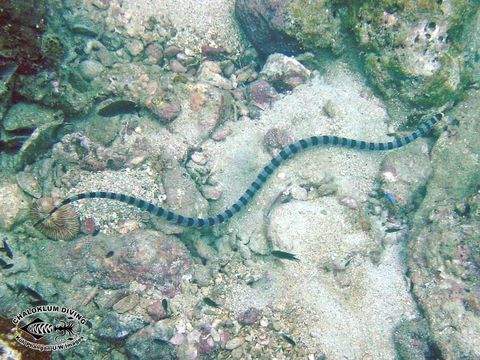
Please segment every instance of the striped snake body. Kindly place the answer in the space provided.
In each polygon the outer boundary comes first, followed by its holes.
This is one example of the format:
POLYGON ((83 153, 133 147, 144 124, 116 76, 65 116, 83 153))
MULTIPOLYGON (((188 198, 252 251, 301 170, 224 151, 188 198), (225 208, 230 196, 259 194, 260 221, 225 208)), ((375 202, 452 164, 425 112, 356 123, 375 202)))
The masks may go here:
POLYGON ((379 143, 367 142, 329 135, 319 136, 314 136, 300 140, 289 145, 282 149, 262 170, 244 193, 235 203, 219 214, 205 218, 197 218, 184 216, 168 210, 146 201, 129 195, 101 191, 81 193, 65 199, 57 206, 53 208, 47 216, 36 223, 37 225, 45 220, 55 212, 62 206, 82 199, 97 198, 101 198, 115 200, 135 206, 156 216, 162 217, 171 222, 178 225, 197 228, 215 225, 227 221, 249 204, 253 198, 277 167, 278 167, 286 160, 294 155, 307 149, 321 145, 329 145, 373 151, 384 151, 399 148, 410 143, 419 137, 426 135, 436 123, 440 121, 444 117, 443 113, 438 113, 424 123, 415 131, 409 135, 390 142, 379 143))

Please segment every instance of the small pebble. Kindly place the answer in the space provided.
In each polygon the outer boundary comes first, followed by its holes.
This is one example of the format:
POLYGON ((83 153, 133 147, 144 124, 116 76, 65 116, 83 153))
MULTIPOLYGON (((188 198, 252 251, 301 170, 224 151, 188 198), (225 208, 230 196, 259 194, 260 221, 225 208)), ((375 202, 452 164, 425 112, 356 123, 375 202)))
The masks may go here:
POLYGON ((354 210, 358 208, 358 205, 355 199, 352 198, 347 196, 340 199, 340 204, 341 204, 349 208, 354 210))
POLYGON ((170 45, 172 46, 168 46, 164 51, 164 55, 168 58, 171 58, 177 55, 181 50, 178 46, 170 45))
POLYGON ((113 305, 113 309, 117 312, 121 314, 121 313, 125 313, 132 309, 137 305, 138 301, 138 296, 135 294, 130 294, 119 301, 113 305))
POLYGON ((193 281, 199 285, 199 286, 204 287, 208 286, 210 284, 211 278, 210 273, 208 268, 204 266, 198 266, 195 270, 193 276, 193 281))
POLYGON ((172 71, 172 72, 179 73, 185 73, 187 72, 187 68, 184 67, 179 61, 175 59, 176 60, 171 61, 169 66, 172 71))
POLYGON ((204 185, 201 189, 202 195, 208 200, 216 201, 216 200, 220 199, 223 194, 223 191, 214 186, 208 185, 204 185))
POLYGON ((306 189, 299 186, 295 186, 294 184, 291 189, 291 194, 293 198, 293 199, 298 200, 304 201, 307 200, 308 196, 308 193, 306 189))
POLYGON ((243 312, 239 314, 239 315, 237 319, 240 324, 245 325, 250 325, 256 322, 260 317, 260 310, 254 307, 250 307, 250 308, 243 312))
POLYGON ((81 63, 80 64, 79 69, 81 74, 84 79, 89 81, 94 79, 100 75, 104 70, 104 66, 100 63, 96 61, 92 60, 86 60, 81 63))
POLYGON ((185 335, 181 334, 182 333, 178 333, 174 335, 169 341, 171 344, 179 346, 180 345, 182 345, 185 340, 185 335))
POLYGON ((192 161, 200 165, 205 165, 207 162, 207 158, 205 154, 201 152, 194 152, 191 157, 192 161))
POLYGON ((239 348, 236 349, 231 352, 232 359, 242 359, 243 355, 243 349, 239 347, 239 348))
POLYGON ((217 141, 222 141, 226 139, 226 137, 232 134, 232 130, 227 128, 228 129, 218 129, 214 131, 211 135, 212 140, 217 141))
POLYGON ((237 348, 243 344, 244 343, 244 339, 240 337, 236 337, 230 340, 225 344, 225 348, 228 350, 233 350, 237 348))
POLYGON ((147 312, 149 316, 153 319, 158 321, 159 320, 164 319, 167 317, 167 313, 166 313, 161 301, 160 300, 154 302, 147 307, 147 312))

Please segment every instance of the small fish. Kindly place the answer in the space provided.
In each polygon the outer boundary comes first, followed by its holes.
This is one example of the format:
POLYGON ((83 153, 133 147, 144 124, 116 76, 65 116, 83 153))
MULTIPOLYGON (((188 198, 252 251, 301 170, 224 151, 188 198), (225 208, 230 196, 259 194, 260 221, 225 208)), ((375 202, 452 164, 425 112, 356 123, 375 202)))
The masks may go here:
POLYGON ((14 63, 3 63, 5 64, 0 64, 0 79, 4 79, 15 73, 18 67, 18 65, 14 63))
POLYGON ((32 288, 27 286, 23 286, 24 290, 32 297, 39 301, 43 300, 43 297, 39 292, 32 288))
POLYGON ((5 236, 2 241, 3 241, 3 250, 5 251, 7 256, 11 259, 13 259, 13 253, 11 249, 7 243, 7 239, 5 236))
POLYGON ((127 100, 115 100, 98 110, 97 114, 104 117, 113 117, 122 114, 128 113, 132 113, 139 110, 139 108, 135 102, 127 100))
POLYGON ((290 345, 295 346, 297 345, 295 341, 290 337, 287 335, 282 333, 281 335, 283 339, 287 341, 290 345))
POLYGON ((389 202, 389 203, 395 207, 397 206, 396 200, 395 200, 394 196, 390 193, 387 192, 386 195, 386 197, 389 202))
POLYGON ((31 305, 36 306, 48 305, 48 302, 46 300, 42 299, 38 300, 30 301, 31 305))
POLYGON ((2 269, 9 269, 13 267, 15 265, 13 264, 9 264, 2 259, 0 259, 0 265, 2 269))
POLYGON ((167 299, 163 298, 165 299, 162 299, 162 305, 163 309, 165 312, 165 314, 168 314, 169 312, 168 308, 168 304, 167 299))
POLYGON ((297 258, 295 254, 290 253, 278 250, 274 250, 270 253, 274 256, 281 259, 291 260, 295 261, 299 261, 301 260, 297 258))
POLYGON ((92 234, 92 236, 95 236, 99 234, 100 230, 100 229, 101 228, 97 227, 92 234))
POLYGON ((220 305, 211 299, 207 297, 204 297, 203 300, 205 303, 206 304, 209 306, 217 308, 220 308, 220 305))
POLYGON ((113 256, 114 255, 114 251, 110 251, 104 256, 107 258, 109 258, 113 256))

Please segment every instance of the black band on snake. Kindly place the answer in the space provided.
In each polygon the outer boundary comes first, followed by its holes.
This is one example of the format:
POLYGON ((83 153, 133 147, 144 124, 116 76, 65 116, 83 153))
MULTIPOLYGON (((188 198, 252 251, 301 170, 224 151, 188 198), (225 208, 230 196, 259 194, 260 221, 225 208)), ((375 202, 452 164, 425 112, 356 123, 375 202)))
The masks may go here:
POLYGON ((438 113, 424 123, 414 132, 406 137, 400 138, 392 142, 378 143, 367 142, 340 137, 327 135, 321 136, 314 136, 300 140, 289 145, 282 149, 263 169, 245 192, 235 203, 219 214, 205 218, 196 218, 183 216, 138 198, 123 194, 101 191, 82 193, 65 199, 44 218, 37 222, 35 226, 41 223, 54 213, 62 206, 82 199, 97 198, 102 198, 114 200, 129 204, 148 212, 156 216, 162 217, 175 224, 187 227, 193 227, 197 228, 215 225, 227 221, 249 204, 253 198, 257 191, 259 191, 270 176, 284 161, 296 154, 307 149, 321 145, 330 145, 374 151, 382 151, 396 149, 408 144, 418 138, 427 134, 436 123, 440 121, 444 117, 443 113, 438 113))

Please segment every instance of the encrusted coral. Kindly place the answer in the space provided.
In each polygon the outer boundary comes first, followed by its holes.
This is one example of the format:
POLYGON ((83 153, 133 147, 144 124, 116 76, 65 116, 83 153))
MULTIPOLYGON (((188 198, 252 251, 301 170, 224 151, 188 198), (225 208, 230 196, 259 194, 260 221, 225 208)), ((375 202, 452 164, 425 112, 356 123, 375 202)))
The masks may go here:
POLYGON ((64 59, 67 53, 67 49, 64 42, 61 37, 56 34, 51 32, 46 32, 48 33, 43 34, 41 41, 41 52, 45 59, 50 65, 54 66, 60 64, 64 59))
MULTIPOLYGON (((67 205, 62 207, 49 217, 42 222, 36 225, 36 228, 46 236, 51 239, 56 240, 72 240, 79 234, 80 228, 80 224, 78 216, 74 209, 70 206, 67 205)), ((35 224, 36 223, 45 218, 54 207, 56 202, 51 198, 41 198, 33 203, 31 211, 31 216, 35 224)))

